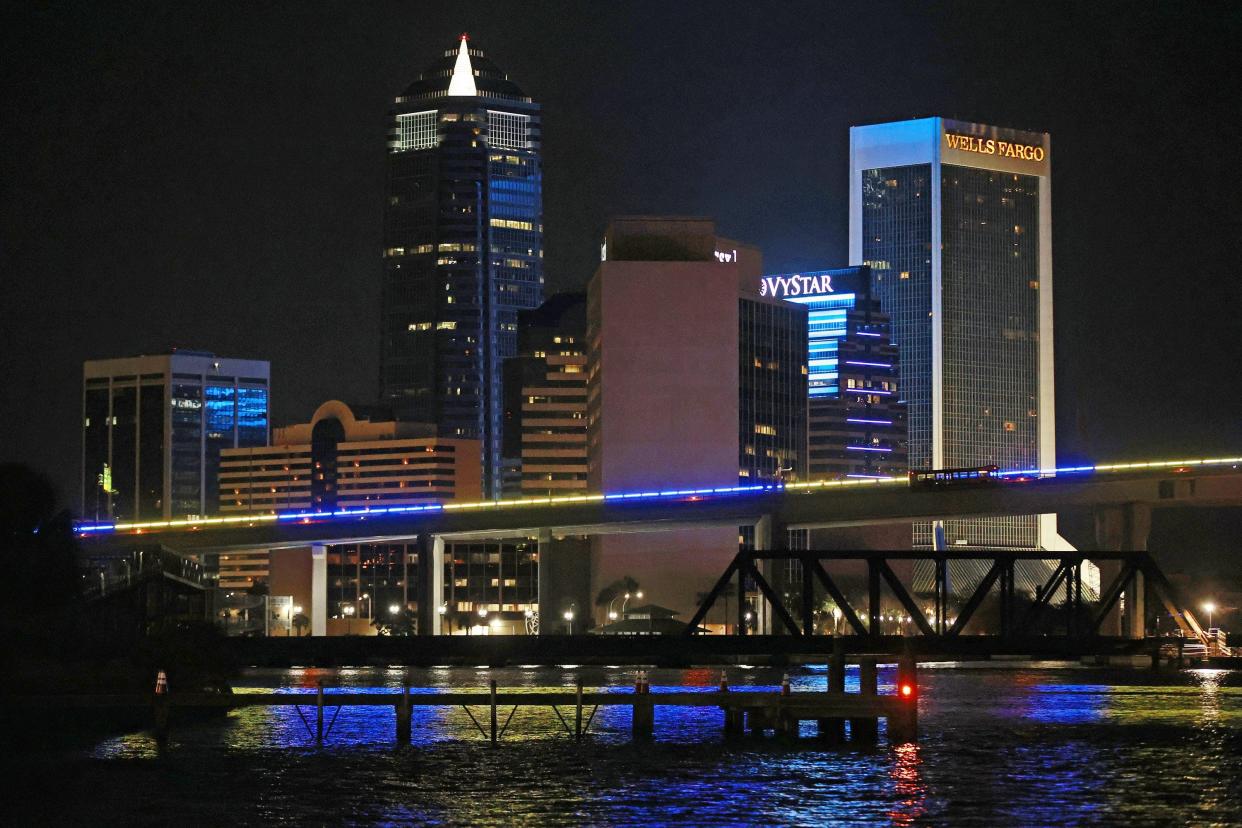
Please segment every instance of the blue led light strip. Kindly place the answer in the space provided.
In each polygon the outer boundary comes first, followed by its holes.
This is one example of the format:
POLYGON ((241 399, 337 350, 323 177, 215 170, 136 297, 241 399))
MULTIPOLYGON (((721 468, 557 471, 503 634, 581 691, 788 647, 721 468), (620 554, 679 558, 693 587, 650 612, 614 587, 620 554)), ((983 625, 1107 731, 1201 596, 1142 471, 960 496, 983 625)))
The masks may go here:
MULTIPOLYGON (((211 518, 124 523, 80 523, 74 528, 79 535, 101 534, 110 532, 140 534, 150 531, 185 529, 198 530, 237 525, 250 526, 265 523, 334 519, 357 520, 380 515, 434 513, 468 510, 486 510, 529 506, 626 501, 655 501, 686 497, 701 497, 754 494, 784 490, 791 492, 807 491, 864 485, 890 485, 908 483, 906 475, 888 477, 857 475, 846 475, 853 479, 743 485, 721 487, 564 496, 556 497, 435 504, 235 516, 211 518)), ((1235 457, 1088 465, 1056 468, 1007 470, 996 472, 997 477, 1037 476, 1048 477, 1062 474, 1111 473, 1119 472, 1199 467, 1242 466, 1242 456, 1235 457)), ((850 447, 862 450, 887 451, 883 448, 850 447)), ((865 393, 878 393, 864 389, 849 389, 865 393)))

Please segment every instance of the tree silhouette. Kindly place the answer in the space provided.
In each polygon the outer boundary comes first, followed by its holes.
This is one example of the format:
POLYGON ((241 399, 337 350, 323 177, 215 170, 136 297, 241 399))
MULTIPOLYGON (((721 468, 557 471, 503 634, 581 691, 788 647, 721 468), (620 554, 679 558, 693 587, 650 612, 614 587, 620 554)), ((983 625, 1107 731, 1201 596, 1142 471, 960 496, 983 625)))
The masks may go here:
POLYGON ((80 579, 78 565, 78 546, 70 513, 59 507, 54 487, 44 476, 21 464, 3 463, 0 467, 0 601, 5 608, 4 617, 11 619, 27 614, 48 614, 57 612, 76 602, 80 595, 80 579))
POLYGON ((291 618, 291 623, 298 636, 304 635, 303 630, 310 626, 310 620, 304 613, 297 613, 291 618))

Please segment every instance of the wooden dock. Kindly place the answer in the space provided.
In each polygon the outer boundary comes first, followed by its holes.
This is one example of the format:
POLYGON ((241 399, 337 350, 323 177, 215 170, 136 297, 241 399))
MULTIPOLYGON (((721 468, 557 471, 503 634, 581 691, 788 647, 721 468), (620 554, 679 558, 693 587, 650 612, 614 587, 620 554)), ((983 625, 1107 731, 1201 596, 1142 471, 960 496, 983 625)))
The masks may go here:
POLYGON ((786 680, 777 692, 730 689, 723 671, 719 689, 709 692, 677 691, 652 693, 642 671, 631 690, 586 690, 580 680, 575 690, 563 691, 500 689, 494 679, 484 691, 440 691, 411 693, 409 687, 393 692, 352 692, 320 686, 313 692, 213 693, 158 692, 152 695, 124 694, 59 695, 10 697, 9 705, 62 709, 151 707, 157 742, 167 744, 173 709, 224 711, 249 707, 293 707, 317 744, 325 742, 342 707, 392 707, 395 711, 397 744, 411 743, 414 707, 462 707, 483 737, 494 745, 502 738, 518 707, 551 707, 567 733, 578 741, 585 737, 600 707, 628 707, 632 709, 631 730, 634 739, 653 738, 656 708, 717 708, 724 712, 724 734, 729 737, 770 732, 787 739, 797 738, 802 721, 816 721, 818 737, 831 745, 845 742, 847 721, 852 742, 874 743, 878 737, 878 720, 886 719, 890 743, 898 744, 917 740, 917 668, 912 657, 904 656, 899 663, 896 695, 878 694, 876 659, 860 659, 860 693, 845 693, 845 657, 837 655, 830 666, 826 692, 792 692, 786 680))

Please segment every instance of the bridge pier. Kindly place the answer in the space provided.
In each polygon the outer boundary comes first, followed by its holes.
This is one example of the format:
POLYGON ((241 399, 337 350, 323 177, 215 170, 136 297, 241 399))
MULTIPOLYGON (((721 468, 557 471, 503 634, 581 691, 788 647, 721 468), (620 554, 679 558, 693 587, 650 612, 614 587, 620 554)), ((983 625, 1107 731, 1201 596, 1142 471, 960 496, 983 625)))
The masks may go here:
POLYGON ((311 604, 310 609, 311 635, 321 637, 327 635, 327 561, 326 554, 327 546, 323 544, 311 544, 311 604))
MULTIPOLYGON (((1146 551, 1151 522, 1151 507, 1142 503, 1129 503, 1122 506, 1096 508, 1095 514, 1095 531, 1097 544, 1101 551, 1146 551)), ((1136 572, 1125 587, 1122 598, 1104 618, 1100 626, 1099 633, 1106 636, 1124 636, 1130 638, 1143 638, 1146 632, 1145 579, 1142 573, 1136 572), (1121 608, 1124 601, 1124 614, 1121 608)), ((1123 564, 1122 560, 1096 561, 1100 571, 1101 587, 1111 582, 1120 574, 1123 564)))

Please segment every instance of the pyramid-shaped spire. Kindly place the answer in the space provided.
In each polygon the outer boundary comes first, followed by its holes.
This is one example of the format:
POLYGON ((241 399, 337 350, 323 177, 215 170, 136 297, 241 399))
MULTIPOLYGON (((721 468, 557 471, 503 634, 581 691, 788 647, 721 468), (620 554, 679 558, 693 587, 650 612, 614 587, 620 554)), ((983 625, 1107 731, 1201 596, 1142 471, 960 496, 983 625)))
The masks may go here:
POLYGON ((448 91, 448 96, 477 96, 477 90, 467 44, 468 36, 463 33, 460 40, 458 52, 448 91))

